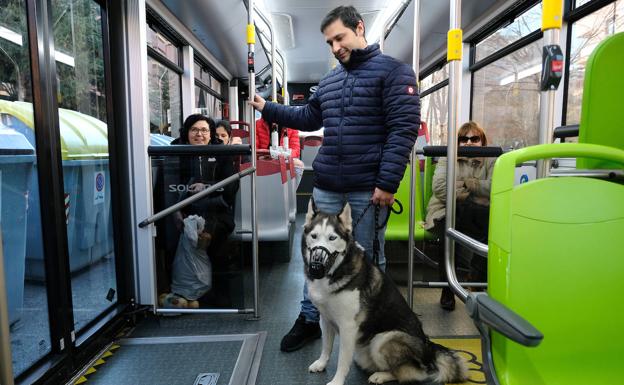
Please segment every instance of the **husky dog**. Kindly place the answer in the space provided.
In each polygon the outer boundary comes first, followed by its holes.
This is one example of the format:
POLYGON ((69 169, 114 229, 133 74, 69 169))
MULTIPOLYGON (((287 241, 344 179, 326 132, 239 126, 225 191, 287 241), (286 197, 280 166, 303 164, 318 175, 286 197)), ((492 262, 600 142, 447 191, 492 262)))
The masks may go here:
POLYGON ((353 359, 362 369, 373 373, 367 381, 377 384, 395 380, 402 384, 415 381, 462 382, 468 378, 467 364, 457 353, 430 341, 423 331, 420 321, 409 307, 392 281, 366 258, 363 248, 355 242, 352 233, 351 208, 347 203, 338 215, 329 215, 318 211, 311 198, 302 236, 302 253, 309 297, 320 312, 320 324, 322 331, 322 351, 320 357, 308 367, 310 372, 320 372, 325 370, 332 350, 335 334, 339 334, 340 341, 337 371, 329 385, 343 385, 353 359))

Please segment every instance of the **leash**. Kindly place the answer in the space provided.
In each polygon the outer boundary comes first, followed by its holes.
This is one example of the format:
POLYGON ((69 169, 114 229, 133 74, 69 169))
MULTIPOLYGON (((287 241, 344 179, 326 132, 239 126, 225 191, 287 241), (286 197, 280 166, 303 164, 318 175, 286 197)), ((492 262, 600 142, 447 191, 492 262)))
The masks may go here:
MULTIPOLYGON (((389 219, 391 212, 393 212, 396 214, 401 214, 403 211, 403 206, 399 200, 395 198, 394 202, 398 205, 398 209, 394 209, 394 203, 389 208, 386 216, 383 222, 378 226, 379 221, 380 207, 378 204, 373 206, 375 206, 375 208, 373 250, 373 262, 377 267, 379 264, 379 256, 380 244, 378 235, 379 231, 385 227, 389 219)), ((354 222, 352 228, 355 229, 367 211, 373 204, 371 201, 354 222)))

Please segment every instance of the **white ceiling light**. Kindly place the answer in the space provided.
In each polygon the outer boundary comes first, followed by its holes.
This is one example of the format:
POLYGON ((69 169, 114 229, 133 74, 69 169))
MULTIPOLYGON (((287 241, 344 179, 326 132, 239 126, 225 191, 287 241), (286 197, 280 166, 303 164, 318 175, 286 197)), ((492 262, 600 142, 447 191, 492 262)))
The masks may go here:
POLYGON ((279 47, 285 50, 295 48, 295 43, 294 32, 291 15, 284 13, 272 13, 272 21, 275 28, 275 34, 277 37, 279 47))

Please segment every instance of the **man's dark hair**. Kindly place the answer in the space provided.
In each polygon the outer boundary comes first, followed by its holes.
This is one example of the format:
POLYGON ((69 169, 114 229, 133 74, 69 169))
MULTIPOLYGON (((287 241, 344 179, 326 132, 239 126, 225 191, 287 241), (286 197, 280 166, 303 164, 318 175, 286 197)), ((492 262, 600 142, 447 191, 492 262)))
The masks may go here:
POLYGON ((326 28, 336 20, 340 19, 345 26, 355 32, 359 21, 363 21, 362 17, 356 9, 352 6, 340 6, 335 8, 326 15, 321 24, 320 29, 323 34, 326 28))

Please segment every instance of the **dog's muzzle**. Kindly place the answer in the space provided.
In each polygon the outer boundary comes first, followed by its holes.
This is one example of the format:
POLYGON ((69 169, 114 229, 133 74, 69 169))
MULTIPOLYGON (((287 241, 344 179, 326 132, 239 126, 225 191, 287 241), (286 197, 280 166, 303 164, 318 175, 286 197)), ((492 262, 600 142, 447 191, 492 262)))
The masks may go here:
POLYGON ((329 258, 338 254, 338 252, 331 253, 328 249, 322 246, 317 246, 313 248, 309 248, 310 261, 309 266, 309 274, 312 279, 322 279, 325 275, 325 265, 329 258))

